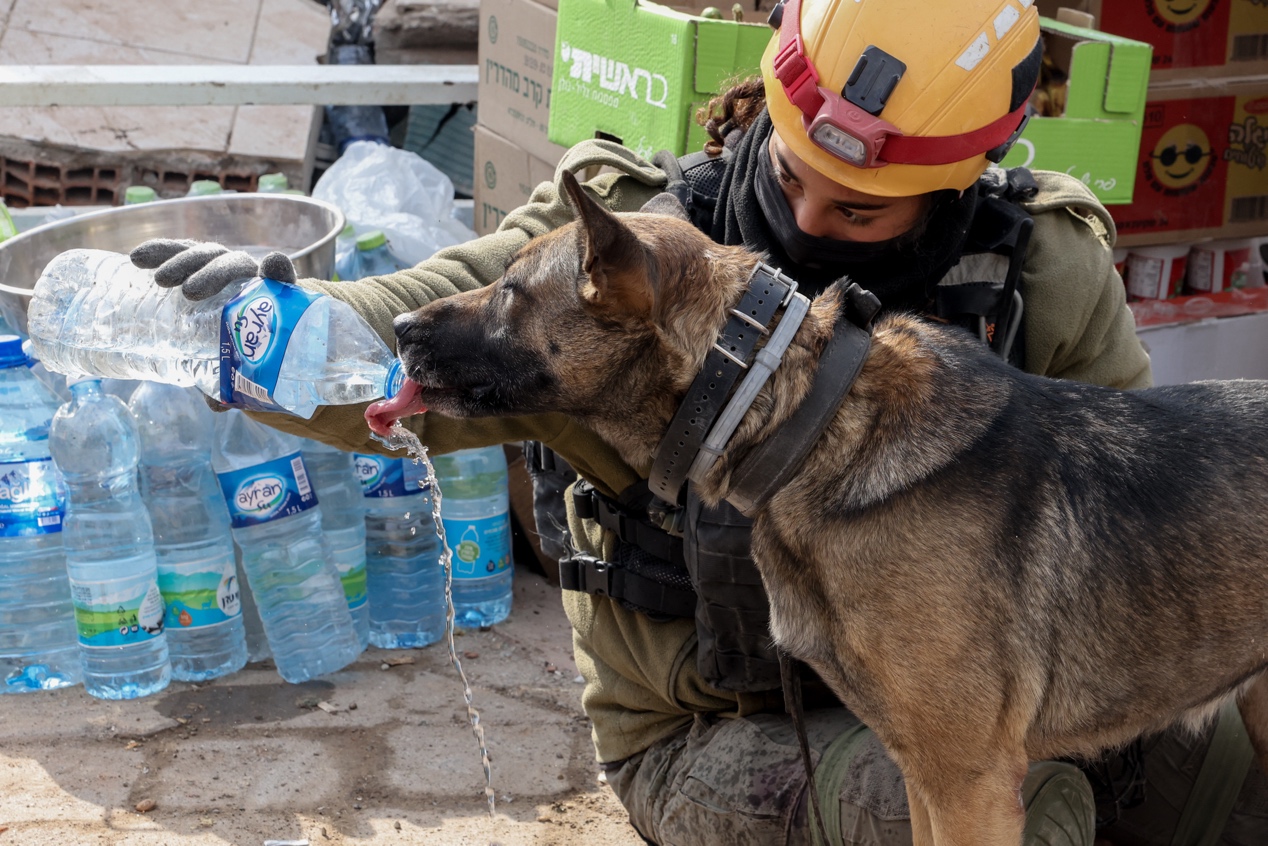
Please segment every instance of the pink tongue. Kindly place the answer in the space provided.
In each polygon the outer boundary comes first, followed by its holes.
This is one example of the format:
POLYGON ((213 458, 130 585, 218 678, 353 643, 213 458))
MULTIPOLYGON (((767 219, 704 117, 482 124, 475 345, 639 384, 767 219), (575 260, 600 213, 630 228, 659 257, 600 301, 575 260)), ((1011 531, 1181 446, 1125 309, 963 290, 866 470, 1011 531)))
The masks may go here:
POLYGON ((370 428, 373 432, 386 437, 396 420, 426 411, 422 398, 421 387, 413 381, 406 378, 394 398, 381 400, 371 404, 365 412, 365 417, 370 428))

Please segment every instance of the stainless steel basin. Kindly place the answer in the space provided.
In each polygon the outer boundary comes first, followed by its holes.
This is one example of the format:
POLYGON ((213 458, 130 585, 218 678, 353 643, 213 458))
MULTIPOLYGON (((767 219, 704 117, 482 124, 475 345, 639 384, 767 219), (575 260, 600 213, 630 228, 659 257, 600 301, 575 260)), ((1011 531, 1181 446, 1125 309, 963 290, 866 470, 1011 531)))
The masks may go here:
POLYGON ((329 203, 298 195, 249 193, 192 197, 112 208, 38 226, 0 244, 0 313, 9 324, 25 334, 27 304, 31 291, 47 263, 66 250, 86 248, 126 253, 146 239, 161 237, 213 241, 261 255, 276 249, 289 254, 300 277, 329 279, 333 273, 336 238, 346 223, 341 211, 329 203))

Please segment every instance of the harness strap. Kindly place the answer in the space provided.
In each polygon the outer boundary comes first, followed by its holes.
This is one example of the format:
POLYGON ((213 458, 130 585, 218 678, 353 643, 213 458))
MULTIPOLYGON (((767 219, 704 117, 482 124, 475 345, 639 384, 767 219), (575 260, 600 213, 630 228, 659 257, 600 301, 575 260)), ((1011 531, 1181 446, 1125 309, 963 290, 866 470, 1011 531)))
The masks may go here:
POLYGON ((695 616, 696 596, 694 591, 677 588, 635 572, 629 569, 584 553, 576 552, 560 561, 560 585, 563 589, 607 596, 655 613, 676 617, 690 618, 695 616))
POLYGON ((682 539, 653 524, 645 511, 641 514, 635 509, 624 508, 621 503, 604 496, 585 480, 579 480, 573 487, 573 503, 578 518, 595 520, 605 529, 612 532, 624 543, 635 545, 644 551, 677 567, 685 569, 686 565, 682 539))
POLYGON ((879 300, 871 293, 852 283, 846 290, 846 307, 835 325, 833 334, 821 355, 810 391, 791 417, 771 436, 761 443, 734 472, 727 500, 746 516, 751 517, 800 467, 858 376, 871 344, 870 324, 880 308, 879 300))

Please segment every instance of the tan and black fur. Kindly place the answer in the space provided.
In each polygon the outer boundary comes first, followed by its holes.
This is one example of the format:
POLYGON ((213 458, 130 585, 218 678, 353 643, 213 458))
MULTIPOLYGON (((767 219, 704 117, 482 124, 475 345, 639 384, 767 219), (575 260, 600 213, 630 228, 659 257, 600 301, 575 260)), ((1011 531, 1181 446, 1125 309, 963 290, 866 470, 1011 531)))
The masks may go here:
MULTIPOLYGON (((756 516, 752 552, 772 601, 772 635, 787 651, 810 664, 877 734, 905 774, 917 846, 1017 845, 1024 820, 1018 790, 1030 760, 1095 754, 1179 722, 1206 721, 1229 697, 1237 697, 1263 767, 1268 733, 1268 382, 1209 383, 1127 392, 1031 376, 1010 368, 969 335, 909 315, 880 319, 862 373, 797 474, 756 516)), ((580 221, 530 242, 495 285, 438 301, 397 320, 400 353, 430 409, 450 416, 485 416, 557 411, 573 415, 610 442, 632 466, 647 468, 660 438, 757 258, 742 249, 716 245, 686 222, 655 214, 612 215, 567 180, 580 221)), ((733 468, 799 406, 842 302, 833 287, 816 300, 793 345, 698 491, 709 502, 725 500, 733 468)))

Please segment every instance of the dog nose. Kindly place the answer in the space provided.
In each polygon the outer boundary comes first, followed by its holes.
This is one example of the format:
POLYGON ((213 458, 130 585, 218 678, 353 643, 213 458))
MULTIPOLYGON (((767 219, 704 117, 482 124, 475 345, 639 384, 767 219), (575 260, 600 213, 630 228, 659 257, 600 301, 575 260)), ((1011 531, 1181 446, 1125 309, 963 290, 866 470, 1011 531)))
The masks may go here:
POLYGON ((412 312, 406 312, 395 317, 393 321, 393 330, 398 340, 404 340, 406 335, 413 326, 412 318, 413 316, 412 312))

